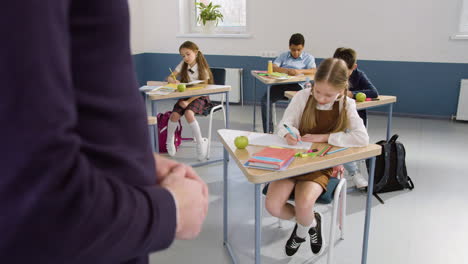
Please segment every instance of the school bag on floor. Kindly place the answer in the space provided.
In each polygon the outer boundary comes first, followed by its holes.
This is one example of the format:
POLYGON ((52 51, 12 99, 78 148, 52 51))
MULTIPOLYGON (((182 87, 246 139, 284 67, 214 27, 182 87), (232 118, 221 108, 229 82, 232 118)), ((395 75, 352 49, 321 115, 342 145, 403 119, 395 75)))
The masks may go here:
MULTIPOLYGON (((164 113, 159 113, 157 116, 158 140, 159 144, 159 153, 167 153, 166 143, 167 137, 167 128, 171 113, 173 112, 169 111, 168 111, 164 113)), ((181 145, 182 139, 181 134, 182 136, 182 125, 180 119, 179 119, 178 123, 178 127, 176 128, 174 138, 174 142, 176 149, 177 150, 178 150, 180 145, 181 145)))
MULTIPOLYGON (((402 190, 406 188, 411 190, 415 187, 410 177, 408 176, 405 161, 406 152, 403 144, 397 140, 399 136, 395 133, 388 142, 386 140, 382 140, 376 143, 382 147, 382 151, 381 155, 377 156, 376 159, 374 174, 374 184, 373 195, 382 203, 384 203, 382 199, 376 194, 402 190)), ((367 164, 368 170, 370 170, 369 164, 367 164)))

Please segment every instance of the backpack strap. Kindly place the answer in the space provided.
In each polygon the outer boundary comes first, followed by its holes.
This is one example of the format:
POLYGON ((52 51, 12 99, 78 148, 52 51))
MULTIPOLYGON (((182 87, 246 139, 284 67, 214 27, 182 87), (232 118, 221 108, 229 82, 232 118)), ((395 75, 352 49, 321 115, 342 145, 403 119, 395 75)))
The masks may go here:
POLYGON ((390 139, 388 142, 388 143, 392 144, 390 143, 395 143, 399 136, 398 134, 394 134, 390 139))
POLYGON ((400 184, 411 190, 414 189, 414 184, 411 179, 407 174, 407 170, 405 164, 405 160, 406 152, 404 146, 400 143, 396 143, 397 165, 397 179, 400 184))
POLYGON ((385 142, 382 145, 382 149, 383 153, 382 153, 384 160, 384 172, 382 177, 378 183, 374 182, 374 190, 373 192, 375 193, 381 190, 387 183, 389 178, 390 162, 390 157, 391 145, 385 142))

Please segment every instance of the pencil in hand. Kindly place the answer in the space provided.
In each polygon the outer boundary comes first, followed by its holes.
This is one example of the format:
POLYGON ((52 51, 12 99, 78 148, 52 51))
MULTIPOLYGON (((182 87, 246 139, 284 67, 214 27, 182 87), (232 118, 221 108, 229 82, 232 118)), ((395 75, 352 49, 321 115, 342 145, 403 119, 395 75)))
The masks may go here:
POLYGON ((173 79, 175 80, 173 81, 177 81, 176 77, 173 72, 171 68, 169 66, 169 70, 173 79))

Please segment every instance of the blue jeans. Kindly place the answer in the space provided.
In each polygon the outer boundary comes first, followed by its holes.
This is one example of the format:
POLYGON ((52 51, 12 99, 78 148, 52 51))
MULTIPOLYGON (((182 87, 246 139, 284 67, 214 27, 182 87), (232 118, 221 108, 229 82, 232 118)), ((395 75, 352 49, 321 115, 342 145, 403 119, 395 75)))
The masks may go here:
POLYGON ((344 167, 349 174, 350 175, 354 174, 358 170, 357 165, 357 161, 352 161, 354 162, 351 162, 343 164, 344 167))

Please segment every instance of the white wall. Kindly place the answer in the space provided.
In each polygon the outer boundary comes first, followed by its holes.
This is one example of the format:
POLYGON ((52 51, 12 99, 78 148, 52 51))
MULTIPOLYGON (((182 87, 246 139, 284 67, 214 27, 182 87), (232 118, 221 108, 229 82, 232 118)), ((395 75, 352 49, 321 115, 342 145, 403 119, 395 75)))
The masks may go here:
POLYGON ((136 54, 145 52, 144 48, 145 46, 145 26, 143 13, 144 7, 146 0, 128 0, 130 16, 130 28, 131 48, 132 54, 136 54))
MULTIPOLYGON (((359 59, 402 61, 443 62, 468 63, 468 40, 450 40, 449 37, 458 30, 458 22, 462 0, 352 0, 321 1, 317 0, 292 0, 286 1, 272 0, 248 0, 248 25, 252 37, 247 39, 205 38, 176 38, 179 32, 178 1, 148 0, 128 0, 141 2, 138 8, 138 16, 141 16, 144 34, 134 34, 138 39, 133 41, 137 50, 141 47, 145 52, 168 53, 177 53, 179 44, 188 39, 197 43, 205 54, 242 55, 259 56, 262 51, 274 51, 279 52, 287 50, 290 34, 297 32, 303 33, 306 39, 306 51, 320 58, 331 56, 336 47, 347 46, 358 50, 359 59)), ((136 30, 142 29, 131 27, 136 30)))

